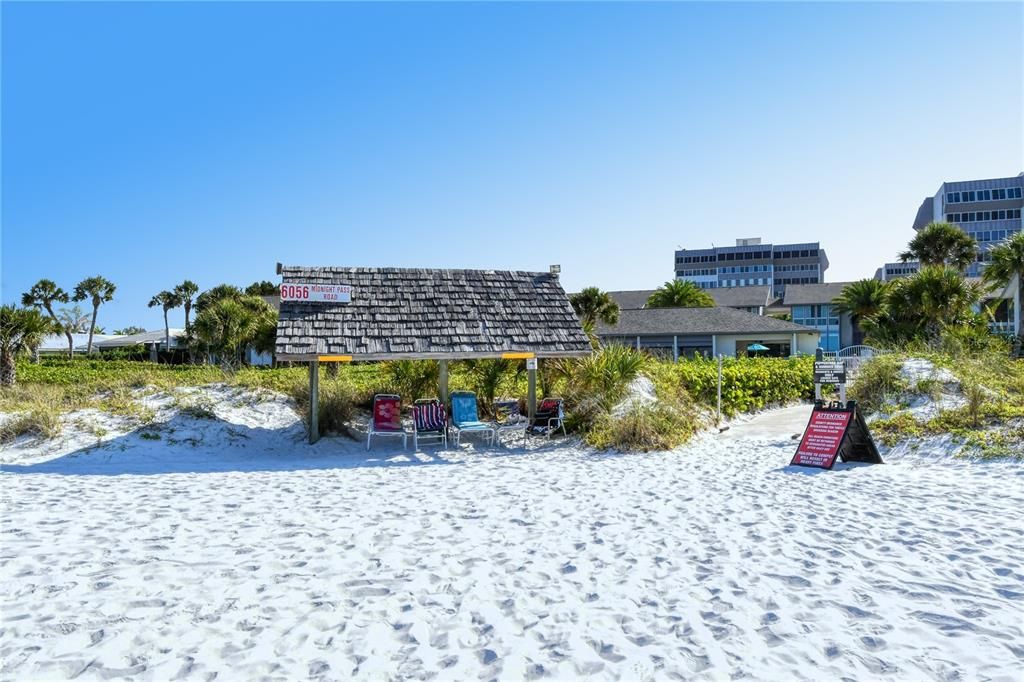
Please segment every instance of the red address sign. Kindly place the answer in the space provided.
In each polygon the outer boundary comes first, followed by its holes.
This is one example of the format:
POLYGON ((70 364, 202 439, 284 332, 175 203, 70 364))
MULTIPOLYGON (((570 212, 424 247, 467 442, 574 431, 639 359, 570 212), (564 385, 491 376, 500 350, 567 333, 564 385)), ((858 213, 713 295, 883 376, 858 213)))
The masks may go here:
POLYGON ((320 284, 314 283, 290 283, 281 283, 280 290, 281 301, 317 302, 340 303, 349 303, 351 299, 351 285, 320 284))

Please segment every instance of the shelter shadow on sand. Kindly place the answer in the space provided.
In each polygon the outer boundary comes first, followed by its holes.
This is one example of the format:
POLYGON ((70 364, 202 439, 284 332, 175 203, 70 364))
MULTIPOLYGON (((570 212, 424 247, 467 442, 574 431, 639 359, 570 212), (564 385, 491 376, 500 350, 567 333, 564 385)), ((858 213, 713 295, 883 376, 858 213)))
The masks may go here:
POLYGON ((326 438, 315 445, 307 445, 304 430, 299 424, 277 429, 257 428, 227 421, 214 417, 206 419, 177 415, 167 421, 147 426, 43 461, 21 464, 15 463, 0 465, 0 470, 7 473, 116 476, 125 474, 138 475, 281 471, 414 466, 460 463, 450 457, 453 453, 431 449, 425 452, 402 451, 384 443, 370 451, 365 451, 365 445, 343 436, 326 438))

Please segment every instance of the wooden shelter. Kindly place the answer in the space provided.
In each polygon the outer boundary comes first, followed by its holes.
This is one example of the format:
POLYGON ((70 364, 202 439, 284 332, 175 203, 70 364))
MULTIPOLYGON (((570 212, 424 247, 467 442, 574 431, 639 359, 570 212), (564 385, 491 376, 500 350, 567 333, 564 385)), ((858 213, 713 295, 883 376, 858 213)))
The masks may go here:
MULTIPOLYGON (((494 358, 525 359, 586 356, 592 348, 555 273, 514 271, 278 266, 282 288, 275 354, 278 360, 310 363, 310 442, 319 437, 317 420, 319 363, 410 359, 440 361, 440 397, 447 399, 447 367, 450 360, 494 358)), ((530 416, 536 405, 536 363, 528 363, 530 416)))

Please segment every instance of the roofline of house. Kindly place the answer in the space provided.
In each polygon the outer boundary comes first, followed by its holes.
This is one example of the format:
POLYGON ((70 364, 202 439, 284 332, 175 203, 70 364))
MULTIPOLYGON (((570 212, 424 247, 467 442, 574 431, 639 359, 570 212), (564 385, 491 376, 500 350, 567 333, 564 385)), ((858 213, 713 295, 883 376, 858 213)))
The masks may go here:
MULTIPOLYGON (((470 359, 500 359, 511 353, 531 353, 537 358, 563 358, 586 357, 593 351, 534 351, 528 350, 510 350, 499 352, 485 352, 421 353, 409 352, 358 354, 343 354, 347 362, 399 360, 447 360, 451 361, 470 359)), ((276 353, 275 357, 279 361, 311 362, 323 358, 333 358, 339 355, 334 353, 304 354, 288 354, 276 353)))

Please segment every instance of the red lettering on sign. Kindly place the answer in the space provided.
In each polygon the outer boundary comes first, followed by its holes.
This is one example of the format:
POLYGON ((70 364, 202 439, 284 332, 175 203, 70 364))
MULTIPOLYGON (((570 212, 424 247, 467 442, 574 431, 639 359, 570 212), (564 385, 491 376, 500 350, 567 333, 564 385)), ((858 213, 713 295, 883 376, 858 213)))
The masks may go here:
POLYGON ((791 465, 799 465, 831 469, 839 453, 840 447, 853 413, 848 411, 826 411, 815 409, 812 415, 791 465))

